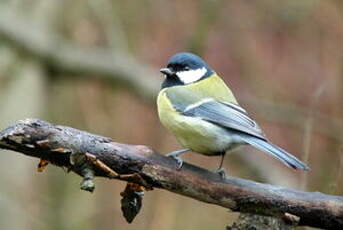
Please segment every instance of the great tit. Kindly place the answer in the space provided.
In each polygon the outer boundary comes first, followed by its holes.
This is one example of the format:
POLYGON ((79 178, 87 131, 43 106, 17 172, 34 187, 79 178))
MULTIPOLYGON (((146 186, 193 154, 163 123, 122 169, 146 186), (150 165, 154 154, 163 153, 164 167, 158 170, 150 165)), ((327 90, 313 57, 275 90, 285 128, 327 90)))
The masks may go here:
POLYGON ((218 172, 223 176, 225 175, 222 166, 225 153, 233 150, 237 147, 242 145, 249 144, 269 154, 291 168, 305 170, 309 170, 308 166, 286 151, 270 142, 256 122, 249 117, 247 113, 238 103, 234 95, 225 83, 207 63, 195 54, 183 52, 175 54, 169 60, 166 68, 159 69, 165 77, 157 99, 158 113, 161 122, 177 139, 184 149, 167 154, 178 161, 178 167, 182 168, 182 159, 178 156, 182 153, 191 151, 210 156, 222 156, 218 172))

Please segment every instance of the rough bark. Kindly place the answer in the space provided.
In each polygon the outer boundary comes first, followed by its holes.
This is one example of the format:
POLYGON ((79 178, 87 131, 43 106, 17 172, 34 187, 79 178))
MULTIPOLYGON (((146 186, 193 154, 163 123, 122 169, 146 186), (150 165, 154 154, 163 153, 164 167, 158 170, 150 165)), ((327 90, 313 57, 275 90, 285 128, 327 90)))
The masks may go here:
POLYGON ((99 176, 129 181, 140 184, 149 189, 156 188, 164 189, 205 202, 221 206, 239 212, 271 216, 288 219, 299 219, 297 224, 328 229, 343 229, 343 197, 328 195, 317 192, 302 192, 282 187, 259 183, 243 179, 230 177, 223 179, 216 174, 185 162, 181 170, 176 170, 176 162, 172 159, 159 154, 147 146, 139 145, 130 145, 113 142, 110 138, 102 137, 68 127, 58 126, 39 120, 27 119, 16 124, 0 132, 0 148, 8 149, 23 153, 26 155, 42 159, 40 167, 44 169, 44 163, 49 162, 58 166, 64 167, 84 177, 80 188, 91 191, 95 188, 92 180, 94 176, 99 176))
POLYGON ((238 218, 232 226, 228 226, 227 225, 226 230, 255 230, 259 229, 278 230, 293 230, 297 223, 295 219, 295 222, 286 220, 282 218, 272 217, 263 216, 254 214, 243 213, 241 214, 240 214, 238 218))

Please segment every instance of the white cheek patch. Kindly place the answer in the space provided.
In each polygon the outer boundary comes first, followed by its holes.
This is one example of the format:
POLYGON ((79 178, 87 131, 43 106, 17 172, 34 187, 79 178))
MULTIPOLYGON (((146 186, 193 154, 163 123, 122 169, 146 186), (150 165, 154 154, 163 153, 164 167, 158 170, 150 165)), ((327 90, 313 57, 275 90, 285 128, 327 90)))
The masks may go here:
POLYGON ((207 70, 205 67, 204 67, 197 69, 193 70, 181 71, 176 73, 177 77, 185 84, 187 84, 198 81, 200 79, 206 74, 207 70))

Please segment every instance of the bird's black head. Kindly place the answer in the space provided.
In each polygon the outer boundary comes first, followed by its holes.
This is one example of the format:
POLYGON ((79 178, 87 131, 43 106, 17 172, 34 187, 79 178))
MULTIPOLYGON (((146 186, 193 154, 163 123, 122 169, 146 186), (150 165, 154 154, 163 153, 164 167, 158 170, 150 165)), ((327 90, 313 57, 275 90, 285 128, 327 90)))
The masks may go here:
POLYGON ((162 88, 180 85, 190 84, 201 80, 211 76, 214 71, 208 66, 206 62, 196 55, 191 53, 184 52, 182 53, 178 53, 171 57, 168 62, 167 67, 160 70, 166 77, 165 81, 162 84, 162 88))

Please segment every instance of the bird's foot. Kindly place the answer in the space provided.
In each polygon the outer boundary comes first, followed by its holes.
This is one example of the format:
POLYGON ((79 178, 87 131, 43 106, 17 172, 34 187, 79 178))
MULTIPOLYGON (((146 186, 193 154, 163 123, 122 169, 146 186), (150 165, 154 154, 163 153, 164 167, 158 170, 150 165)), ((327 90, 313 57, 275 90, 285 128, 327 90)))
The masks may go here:
POLYGON ((172 158, 176 161, 177 165, 177 170, 180 170, 182 168, 183 162, 182 158, 176 155, 170 155, 168 154, 167 156, 172 158))
POLYGON ((216 170, 215 169, 214 173, 219 174, 222 179, 225 179, 226 177, 226 173, 224 168, 220 168, 216 170))
POLYGON ((177 168, 178 170, 182 168, 183 162, 182 158, 178 156, 181 154, 189 151, 191 150, 187 149, 182 149, 177 151, 176 151, 166 154, 167 157, 170 157, 176 160, 177 164, 177 168))

